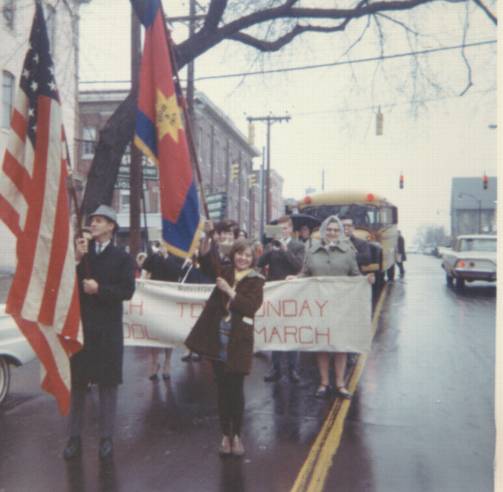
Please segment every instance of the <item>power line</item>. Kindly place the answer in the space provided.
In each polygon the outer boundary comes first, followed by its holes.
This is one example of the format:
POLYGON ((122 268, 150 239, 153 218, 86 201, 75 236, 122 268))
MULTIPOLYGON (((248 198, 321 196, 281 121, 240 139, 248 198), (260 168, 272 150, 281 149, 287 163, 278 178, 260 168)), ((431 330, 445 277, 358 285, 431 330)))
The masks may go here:
POLYGON ((497 43, 497 39, 459 45, 428 49, 417 51, 412 51, 383 56, 362 58, 361 59, 341 61, 321 64, 307 65, 277 69, 225 74, 198 77, 194 80, 198 81, 216 79, 241 77, 251 75, 261 75, 271 73, 277 73, 297 71, 345 65, 358 64, 363 63, 401 58, 410 56, 431 54, 437 52, 453 50, 457 49, 468 48, 497 43))
POLYGON ((413 99, 407 102, 382 104, 377 104, 364 107, 353 108, 333 109, 304 112, 292 112, 290 116, 307 116, 325 114, 344 113, 361 112, 372 111, 376 110, 379 106, 383 109, 391 109, 391 108, 407 106, 415 104, 422 104, 430 102, 434 102, 453 99, 460 97, 465 97, 472 95, 488 94, 496 92, 496 88, 491 88, 489 89, 469 92, 463 96, 456 94, 446 96, 417 99, 413 99))
MULTIPOLYGON (((498 43, 497 40, 486 40, 467 44, 420 50, 375 57, 370 57, 353 60, 342 61, 320 64, 308 65, 275 69, 224 74, 203 76, 194 78, 197 81, 230 78, 241 77, 251 75, 260 75, 272 73, 277 73, 288 72, 347 65, 394 59, 418 55, 425 55, 439 52, 465 48, 469 48, 498 43)), ((79 84, 130 84, 130 80, 98 80, 88 81, 79 81, 79 84)))

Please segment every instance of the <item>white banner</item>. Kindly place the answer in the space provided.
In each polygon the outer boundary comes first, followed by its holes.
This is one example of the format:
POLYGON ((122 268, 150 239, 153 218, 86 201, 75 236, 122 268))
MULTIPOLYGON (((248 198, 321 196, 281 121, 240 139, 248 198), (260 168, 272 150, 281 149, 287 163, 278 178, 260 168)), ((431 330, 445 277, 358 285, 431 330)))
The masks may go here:
MULTIPOLYGON (((255 317, 255 351, 281 350, 314 351, 369 352, 371 342, 371 288, 365 276, 357 277, 317 277, 283 281, 267 282, 264 289, 264 302, 255 317)), ((182 284, 138 279, 135 294, 131 301, 124 303, 124 328, 125 344, 130 346, 173 347, 182 345, 200 314, 214 285, 182 284)))

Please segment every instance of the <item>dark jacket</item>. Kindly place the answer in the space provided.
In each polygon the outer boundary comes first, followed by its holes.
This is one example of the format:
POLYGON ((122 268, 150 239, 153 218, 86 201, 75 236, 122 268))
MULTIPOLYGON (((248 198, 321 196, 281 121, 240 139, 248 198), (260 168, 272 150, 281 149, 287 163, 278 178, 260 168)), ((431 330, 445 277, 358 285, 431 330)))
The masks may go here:
MULTIPOLYGON (((247 276, 240 281, 236 287, 236 296, 229 306, 229 311, 231 315, 231 330, 227 352, 226 367, 228 371, 233 372, 248 374, 251 369, 254 341, 254 315, 261 305, 263 300, 263 287, 266 280, 256 272, 252 270, 247 276)), ((186 346, 192 351, 207 356, 212 359, 218 359, 220 347, 219 334, 220 321, 228 314, 226 306, 230 298, 219 289, 215 287, 210 296, 203 311, 185 342, 186 346)), ((234 282, 234 266, 222 266, 221 276, 232 286, 234 282)))
POLYGON ((268 273, 267 280, 283 280, 289 275, 297 275, 301 270, 303 265, 305 253, 305 244, 299 240, 291 239, 287 245, 287 251, 271 249, 262 255, 257 263, 260 268, 268 267, 268 273))
POLYGON ((358 265, 360 268, 371 263, 371 252, 369 242, 359 238, 355 236, 350 236, 349 238, 356 251, 356 258, 358 265))
POLYGON ((84 348, 71 358, 72 380, 72 386, 83 386, 90 382, 100 383, 106 385, 113 385, 122 383, 123 338, 123 301, 132 298, 135 288, 134 261, 130 255, 110 243, 101 254, 96 255, 94 241, 89 243, 89 253, 84 256, 77 268, 80 293, 80 304, 84 338, 84 348), (82 289, 82 282, 83 278, 91 278, 97 281, 99 288, 98 293, 94 295, 85 294, 82 289))
POLYGON ((150 279, 153 280, 176 282, 179 277, 183 260, 171 255, 165 258, 161 253, 153 253, 148 256, 142 266, 142 269, 150 273, 150 279))

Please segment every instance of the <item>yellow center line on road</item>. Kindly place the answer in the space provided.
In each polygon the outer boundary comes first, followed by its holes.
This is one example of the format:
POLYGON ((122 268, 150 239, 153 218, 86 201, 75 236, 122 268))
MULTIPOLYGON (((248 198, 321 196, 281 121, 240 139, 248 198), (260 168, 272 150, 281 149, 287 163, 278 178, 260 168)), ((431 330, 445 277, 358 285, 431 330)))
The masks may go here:
MULTIPOLYGON (((333 458, 339 446, 344 426, 345 419, 349 410, 351 401, 336 398, 315 441, 312 446, 292 488, 290 492, 322 492, 333 458)), ((354 392, 357 386, 366 363, 367 355, 363 354, 358 357, 358 361, 354 368, 348 383, 349 392, 354 392)), ((382 292, 375 310, 372 322, 372 338, 375 334, 383 305, 387 294, 388 286, 386 285, 382 292)))

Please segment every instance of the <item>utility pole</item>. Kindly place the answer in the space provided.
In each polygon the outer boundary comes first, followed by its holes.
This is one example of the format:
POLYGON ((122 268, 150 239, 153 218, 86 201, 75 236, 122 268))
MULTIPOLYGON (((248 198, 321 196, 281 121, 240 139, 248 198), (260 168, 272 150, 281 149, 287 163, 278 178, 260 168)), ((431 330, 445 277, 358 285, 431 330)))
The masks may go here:
MULTIPOLYGON (((187 86, 186 91, 187 107, 190 118, 193 120, 194 87, 194 79, 195 75, 194 62, 192 59, 188 64, 187 69, 187 86)), ((194 35, 196 26, 196 20, 195 16, 196 10, 196 0, 190 0, 189 9, 189 39, 194 35)))
MULTIPOLYGON (((140 150, 131 141, 130 148, 130 155, 131 159, 130 166, 130 179, 129 183, 130 193, 130 213, 129 244, 130 252, 134 258, 140 250, 141 246, 141 200, 143 184, 142 181, 142 164, 143 156, 140 150)), ((140 22, 133 8, 131 6, 131 78, 133 88, 137 87, 139 82, 139 72, 141 60, 141 29, 140 22)))
POLYGON ((266 215, 265 219, 268 224, 271 220, 271 182, 270 178, 271 162, 271 128, 272 124, 276 122, 280 122, 280 123, 284 121, 288 122, 291 118, 290 116, 277 116, 267 115, 269 116, 253 117, 248 117, 247 119, 250 124, 256 121, 261 121, 266 123, 267 127, 267 133, 266 137, 267 141, 267 161, 265 185, 266 187, 266 215))
POLYGON ((262 242, 264 235, 264 219, 265 213, 264 206, 265 202, 264 197, 264 192, 265 186, 264 188, 265 174, 265 162, 266 158, 265 147, 262 147, 262 157, 260 169, 260 181, 259 179, 260 187, 260 208, 259 227, 260 235, 259 237, 262 242))

